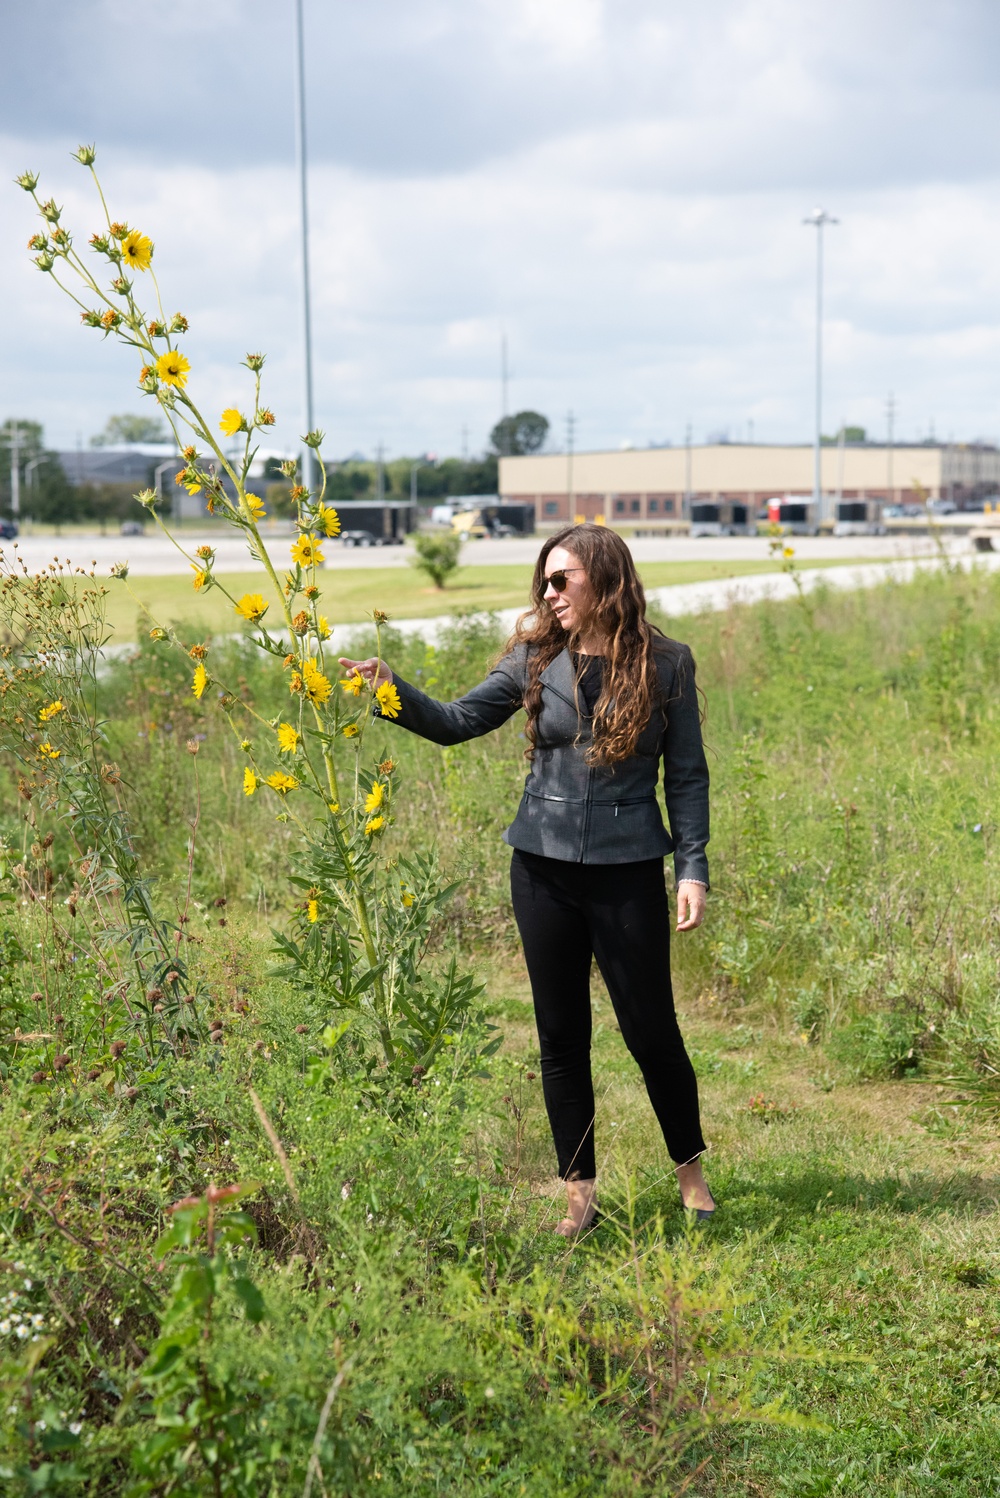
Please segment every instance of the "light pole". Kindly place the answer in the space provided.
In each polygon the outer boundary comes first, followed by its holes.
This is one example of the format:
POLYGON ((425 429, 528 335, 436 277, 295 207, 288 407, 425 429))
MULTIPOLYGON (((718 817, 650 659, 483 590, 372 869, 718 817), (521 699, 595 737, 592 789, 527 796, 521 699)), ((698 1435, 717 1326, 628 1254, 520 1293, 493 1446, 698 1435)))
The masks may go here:
MULTIPOLYGON (((162 509, 164 499, 162 481, 162 474, 177 463, 178 459, 175 457, 160 463, 154 471, 154 485, 158 498, 159 503, 162 509)), ((178 497, 178 512, 180 508, 179 495, 178 497)), ((176 518, 180 521, 180 513, 176 518)), ((173 511, 173 503, 170 510, 173 511)))
POLYGON ((10 425, 10 441, 11 469, 10 473, 11 489, 11 508, 12 518, 17 521, 20 511, 20 432, 19 425, 15 422, 10 425))
POLYGON ((426 460, 416 460, 411 464, 410 473, 410 503, 416 505, 417 501, 417 472, 419 468, 426 465, 426 460))
MULTIPOLYGON (((302 290, 305 415, 307 433, 314 431, 312 353, 308 232, 307 153, 305 96, 303 0, 294 0, 296 43, 295 78, 296 86, 296 151, 299 183, 302 290)), ((313 449, 306 446, 302 457, 304 486, 314 488, 315 460, 313 449)))
POLYGON ((838 224, 839 220, 827 213, 825 209, 818 207, 802 221, 806 225, 815 227, 817 248, 816 271, 815 415, 813 501, 815 507, 816 523, 825 518, 822 514, 821 448, 822 402, 822 326, 823 304, 823 230, 826 225, 838 224))

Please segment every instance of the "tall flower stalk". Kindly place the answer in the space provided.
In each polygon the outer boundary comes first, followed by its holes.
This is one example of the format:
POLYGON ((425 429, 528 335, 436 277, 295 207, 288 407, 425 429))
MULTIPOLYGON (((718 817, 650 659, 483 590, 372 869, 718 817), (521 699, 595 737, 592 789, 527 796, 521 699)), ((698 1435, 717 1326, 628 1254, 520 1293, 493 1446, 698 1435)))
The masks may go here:
MULTIPOLYGON (((96 149, 82 145, 73 156, 92 176, 104 222, 89 238, 89 254, 81 254, 53 198, 42 200, 36 174, 27 171, 16 181, 33 198, 42 226, 28 241, 36 266, 79 306, 82 325, 124 344, 138 359, 138 388, 159 406, 174 435, 181 463, 174 481, 189 494, 203 494, 207 510, 242 533, 277 602, 278 622, 263 591, 233 596, 215 569, 215 549, 207 543, 187 550, 161 514, 156 493, 147 489, 135 496, 191 568, 194 590, 219 589, 287 682, 288 710, 267 721, 215 670, 208 645, 182 639, 178 630, 155 624, 150 635, 165 648, 184 651, 192 663, 191 691, 198 699, 214 695, 244 755, 243 793, 273 797, 277 817, 296 826, 302 838, 291 878, 305 893, 292 932, 279 937, 286 973, 333 1007, 350 1009, 375 1032, 382 1062, 390 1068, 404 1060, 425 1069, 470 1005, 475 986, 454 974, 436 985, 418 971, 433 912, 448 892, 437 889, 433 860, 387 861, 380 845, 393 820, 394 761, 368 756, 365 738, 375 718, 398 716, 399 697, 391 683, 372 691, 359 674, 337 682, 321 585, 324 544, 340 534, 340 516, 326 501, 326 471, 319 457, 323 434, 312 430, 302 440, 317 454, 320 483, 314 490, 299 482, 294 459, 281 467, 291 486, 295 536, 287 561, 277 561, 261 532, 265 506, 248 485, 260 435, 275 424, 275 414, 262 401, 263 353, 249 353, 243 363, 250 381, 244 407, 227 407, 213 423, 188 389, 193 367, 181 346, 190 326, 183 313, 166 314, 154 266, 155 245, 138 227, 112 218, 94 165, 96 149), (353 752, 352 774, 338 772, 337 756, 353 752), (242 440, 237 456, 228 455, 218 436, 242 440), (144 308, 140 290, 148 284, 155 311, 144 308)), ((120 563, 111 572, 127 588, 128 566, 120 563)), ((378 631, 387 617, 377 609, 372 613, 378 631)))

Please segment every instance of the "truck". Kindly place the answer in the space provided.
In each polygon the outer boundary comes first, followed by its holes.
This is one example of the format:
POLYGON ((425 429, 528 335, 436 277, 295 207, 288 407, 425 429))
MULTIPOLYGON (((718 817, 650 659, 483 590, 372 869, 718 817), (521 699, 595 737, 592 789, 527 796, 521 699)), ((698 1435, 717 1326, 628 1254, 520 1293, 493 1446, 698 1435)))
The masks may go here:
POLYGON ((789 534, 815 536, 819 534, 819 524, 815 503, 810 496, 787 495, 768 499, 766 503, 766 512, 769 523, 780 526, 783 532, 789 534))
POLYGON ((835 506, 835 520, 833 531, 834 536, 886 535, 886 528, 883 522, 882 501, 875 499, 838 500, 835 506))
POLYGON ((692 501, 690 515, 691 526, 690 533, 691 537, 756 535, 756 523, 749 506, 743 502, 722 499, 710 502, 692 501))

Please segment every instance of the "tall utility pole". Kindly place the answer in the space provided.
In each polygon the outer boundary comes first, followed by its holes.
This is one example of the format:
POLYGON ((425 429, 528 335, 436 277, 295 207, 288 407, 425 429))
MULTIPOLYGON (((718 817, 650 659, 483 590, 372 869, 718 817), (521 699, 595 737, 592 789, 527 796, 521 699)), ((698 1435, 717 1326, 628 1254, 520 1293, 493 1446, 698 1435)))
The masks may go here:
POLYGON ((891 391, 886 402, 887 423, 887 503, 891 505, 895 502, 893 497, 894 481, 893 461, 894 447, 895 398, 891 391))
POLYGON ((692 495, 692 454, 691 450, 692 436, 692 427, 689 420, 685 432, 685 491, 682 502, 682 516, 689 514, 692 495))
MULTIPOLYGON (((509 384, 508 353, 507 337, 505 329, 501 337, 501 419, 505 419, 509 413, 508 388, 509 384)), ((506 436, 504 440, 506 446, 506 436)))
POLYGON ((815 347, 815 418, 813 501, 815 508, 816 523, 824 518, 822 510, 821 439, 822 417, 822 331, 823 309, 823 231, 825 226, 836 224, 840 221, 818 206, 802 223, 816 228, 816 324, 815 347))
POLYGON ((11 463, 10 477, 11 485, 11 509, 13 520, 17 520, 20 513, 20 432, 18 423, 12 422, 10 426, 10 441, 11 463))
POLYGON ((468 460, 468 425, 464 422, 462 426, 461 451, 462 461, 465 462, 468 460))
MULTIPOLYGON (((305 417, 306 432, 314 431, 309 249, 305 84, 303 0, 294 0, 296 44, 295 74, 296 90, 296 151, 299 183, 302 292, 305 417)), ((315 455, 313 449, 304 446, 302 458, 303 484, 314 489, 315 467, 315 455)))
POLYGON ((568 517, 571 523, 574 519, 574 485, 573 476, 574 442, 576 419, 571 409, 567 414, 566 420, 567 424, 567 473, 568 517))
POLYGON ((383 462, 384 450, 384 445, 381 441, 377 444, 376 453, 376 495, 377 503, 381 505, 384 501, 385 484, 384 483, 384 466, 383 462))

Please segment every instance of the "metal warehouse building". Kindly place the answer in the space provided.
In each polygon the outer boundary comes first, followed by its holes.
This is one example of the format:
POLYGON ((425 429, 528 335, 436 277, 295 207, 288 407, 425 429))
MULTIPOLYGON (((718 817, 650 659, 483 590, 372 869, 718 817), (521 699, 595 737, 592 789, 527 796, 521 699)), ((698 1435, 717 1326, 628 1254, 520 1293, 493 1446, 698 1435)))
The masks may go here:
MULTIPOLYGON (((534 504, 537 523, 543 526, 602 517, 607 523, 664 525, 686 518, 691 502, 728 500, 760 508, 768 499, 789 494, 811 494, 813 485, 813 447, 719 444, 702 446, 508 457, 500 459, 499 486, 504 501, 534 504)), ((928 498, 953 499, 960 509, 970 499, 1000 492, 1000 450, 986 444, 897 446, 849 445, 822 448, 822 483, 825 493, 845 499, 878 499, 895 504, 920 503, 928 498)))

